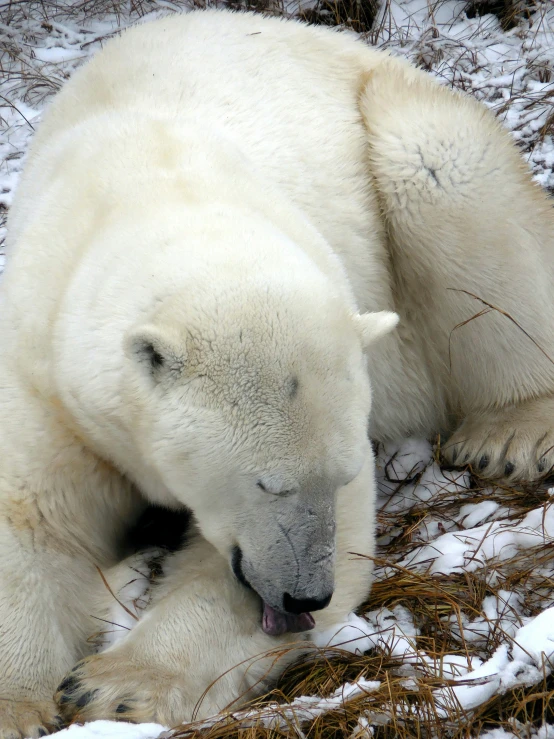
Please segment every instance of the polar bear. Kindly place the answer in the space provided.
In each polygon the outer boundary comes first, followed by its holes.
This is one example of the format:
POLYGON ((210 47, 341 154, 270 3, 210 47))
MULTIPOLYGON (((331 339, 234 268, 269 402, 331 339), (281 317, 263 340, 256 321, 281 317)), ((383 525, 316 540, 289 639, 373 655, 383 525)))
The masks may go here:
POLYGON ((111 41, 65 85, 48 110, 32 146, 10 217, 8 260, 1 286, 0 569, 0 739, 41 736, 65 719, 121 718, 172 724, 236 705, 267 685, 285 663, 364 599, 370 588, 374 506, 373 458, 369 440, 441 433, 448 462, 473 465, 491 478, 538 479, 554 464, 553 214, 546 196, 534 185, 509 136, 480 103, 444 88, 410 65, 335 31, 244 13, 201 11, 145 23, 111 41), (109 606, 106 584, 118 591, 127 531, 148 502, 193 513, 195 525, 187 546, 170 558, 146 614, 124 640, 93 655, 88 638, 109 606))

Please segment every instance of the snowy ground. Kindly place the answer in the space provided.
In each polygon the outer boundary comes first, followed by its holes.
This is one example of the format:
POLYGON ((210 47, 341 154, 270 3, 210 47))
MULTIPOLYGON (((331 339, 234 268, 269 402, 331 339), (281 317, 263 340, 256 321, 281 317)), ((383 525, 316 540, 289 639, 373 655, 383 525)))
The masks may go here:
MULTIPOLYGON (((519 701, 528 700, 530 686, 546 686, 554 663, 554 497, 548 489, 521 492, 491 488, 468 473, 440 471, 429 443, 411 441, 379 451, 379 558, 373 600, 359 616, 352 616, 332 641, 355 653, 373 649, 391 659, 392 669, 413 692, 428 686, 436 717, 444 719, 444 735, 479 735, 488 739, 519 737, 554 738, 554 727, 534 715, 534 724, 510 714, 516 689, 519 701), (433 619, 416 600, 418 578, 445 594, 433 619), (497 695, 505 696, 506 713, 495 729, 494 708, 497 695), (468 734, 455 734, 465 720, 468 734), (392 599, 393 587, 400 587, 400 597, 392 599), (440 650, 432 632, 441 633, 440 650), (477 716, 485 717, 480 723, 470 723, 477 716), (454 729, 452 716, 459 717, 454 729)), ((496 16, 466 17, 467 0, 386 0, 366 41, 409 57, 447 83, 466 90, 490 105, 512 132, 539 183, 554 193, 554 4, 535 0, 511 30, 503 31, 496 16)), ((125 5, 94 3, 0 2, 0 218, 6 218, 26 148, 49 98, 80 63, 101 46, 103 40, 132 21, 179 8, 178 4, 155 0, 125 5)), ((382 682, 369 675, 344 684, 329 695, 297 697, 293 703, 277 710, 271 704, 237 716, 243 724, 277 728, 306 726, 316 716, 343 710, 345 705, 360 705, 358 721, 350 736, 355 739, 373 736, 375 728, 419 710, 406 700, 403 706, 382 699, 382 682), (371 695, 378 696, 372 709, 371 695)), ((164 727, 96 722, 85 727, 74 726, 60 733, 70 739, 91 739, 96 736, 129 739, 155 739, 164 727)), ((4 221, 0 221, 0 242, 5 236, 4 221)))

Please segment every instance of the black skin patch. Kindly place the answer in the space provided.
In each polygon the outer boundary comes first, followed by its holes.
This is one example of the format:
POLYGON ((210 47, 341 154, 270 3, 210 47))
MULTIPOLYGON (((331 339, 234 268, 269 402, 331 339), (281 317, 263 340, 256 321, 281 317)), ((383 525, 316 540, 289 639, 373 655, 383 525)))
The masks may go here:
MULTIPOLYGON (((246 578, 243 571, 242 565, 243 553, 239 546, 235 546, 232 553, 231 564, 233 572, 238 582, 240 583, 250 591, 255 592, 248 580, 246 578)), ((263 609, 261 598, 260 599, 260 618, 262 617, 263 609)))
POLYGON ((189 529, 192 518, 190 511, 186 510, 169 510, 159 506, 148 506, 127 533, 127 543, 132 552, 137 552, 152 547, 157 547, 172 552, 179 550, 185 545, 186 534, 189 529))

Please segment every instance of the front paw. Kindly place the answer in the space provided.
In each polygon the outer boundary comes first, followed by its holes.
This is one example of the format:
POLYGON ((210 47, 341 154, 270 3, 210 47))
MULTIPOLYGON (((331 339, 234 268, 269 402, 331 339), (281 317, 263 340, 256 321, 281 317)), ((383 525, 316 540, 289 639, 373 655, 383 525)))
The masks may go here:
MULTIPOLYGON (((58 705, 58 711, 66 722, 85 722, 102 719, 125 721, 135 723, 153 722, 168 727, 214 715, 228 704, 229 696, 228 676, 223 677, 221 689, 219 679, 209 680, 202 673, 202 665, 196 664, 188 670, 181 668, 177 674, 155 664, 147 664, 140 659, 122 650, 113 650, 86 658, 79 662, 60 684, 54 697, 58 705)), ((233 683, 233 693, 238 687, 233 683)))
POLYGON ((63 722, 53 701, 37 701, 1 699, 0 704, 0 739, 38 739, 62 728, 63 722))
POLYGON ((192 710, 181 701, 176 701, 178 690, 173 677, 154 668, 147 668, 114 651, 85 658, 77 664, 60 684, 54 697, 60 714, 66 722, 85 722, 101 719, 126 721, 135 723, 152 722, 170 726, 186 719, 192 710), (176 718, 175 707, 176 702, 180 703, 180 714, 176 718))

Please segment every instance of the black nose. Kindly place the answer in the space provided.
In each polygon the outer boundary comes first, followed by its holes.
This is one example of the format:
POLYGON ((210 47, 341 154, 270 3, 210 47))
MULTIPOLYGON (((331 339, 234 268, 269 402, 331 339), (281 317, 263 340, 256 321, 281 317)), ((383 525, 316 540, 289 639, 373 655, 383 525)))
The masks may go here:
POLYGON ((332 597, 332 593, 322 598, 311 598, 299 599, 292 597, 289 593, 285 593, 283 599, 283 607, 286 612, 296 615, 324 609, 330 602, 332 597))

